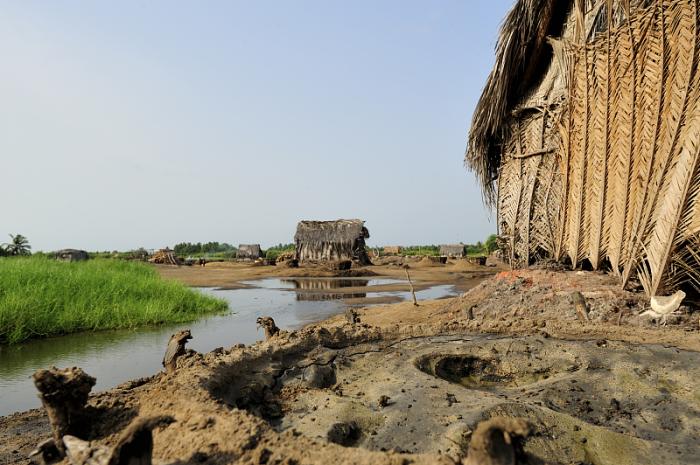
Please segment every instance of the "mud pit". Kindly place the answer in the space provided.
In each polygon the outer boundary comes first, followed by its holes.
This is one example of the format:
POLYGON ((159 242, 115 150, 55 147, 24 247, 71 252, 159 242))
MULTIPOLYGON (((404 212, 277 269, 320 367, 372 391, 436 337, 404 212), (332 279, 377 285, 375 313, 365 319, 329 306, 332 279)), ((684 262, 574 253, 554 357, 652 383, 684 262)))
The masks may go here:
MULTIPOLYGON (((531 271, 495 277, 461 297, 442 302, 421 302, 420 308, 407 303, 358 311, 361 323, 352 325, 342 316, 293 332, 281 332, 268 341, 200 354, 188 352, 176 362, 176 373, 162 373, 91 396, 88 403, 89 427, 84 436, 95 445, 112 446, 135 419, 166 415, 175 421, 153 431, 153 463, 283 463, 290 464, 355 463, 380 464, 437 463, 453 464, 464 460, 479 422, 489 418, 524 419, 529 423, 530 435, 514 442, 518 464, 696 464, 700 453, 696 438, 700 432, 700 395, 696 392, 700 371, 697 314, 688 310, 666 329, 638 317, 640 296, 617 289, 606 276, 531 271), (590 321, 578 322, 569 292, 580 289, 590 310, 590 321)), ((32 448, 51 435, 44 412, 37 410, 0 419, 0 461, 20 464, 32 448)))
POLYGON ((594 463, 598 464, 695 463, 700 452, 695 441, 700 428, 700 398, 686 382, 699 374, 700 354, 655 346, 640 347, 626 343, 567 342, 537 337, 492 339, 482 336, 417 338, 403 341, 384 348, 373 345, 323 354, 322 360, 332 360, 338 382, 331 390, 306 389, 301 376, 281 380, 281 405, 285 416, 275 425, 278 430, 294 429, 309 437, 322 440, 334 423, 356 423, 362 432, 354 446, 376 451, 443 454, 457 461, 466 454, 470 434, 480 421, 499 415, 528 418, 535 432, 523 444, 527 463, 594 463), (669 361, 660 371, 649 369, 661 358, 669 361), (381 407, 378 401, 382 395, 390 398, 387 406, 381 407))

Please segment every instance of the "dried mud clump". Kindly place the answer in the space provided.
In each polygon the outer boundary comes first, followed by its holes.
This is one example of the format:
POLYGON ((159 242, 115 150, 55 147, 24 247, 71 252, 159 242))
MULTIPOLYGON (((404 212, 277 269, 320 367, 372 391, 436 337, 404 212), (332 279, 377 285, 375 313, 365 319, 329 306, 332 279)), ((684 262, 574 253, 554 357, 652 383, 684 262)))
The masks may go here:
POLYGON ((152 430, 157 427, 172 423, 174 419, 168 415, 146 418, 141 418, 133 422, 120 436, 116 444, 111 449, 100 445, 94 445, 73 436, 65 436, 64 441, 66 446, 68 458, 72 465, 152 465, 153 439, 152 430))
POLYGON ((303 376, 306 385, 311 388, 325 389, 330 387, 336 383, 336 378, 335 371, 332 365, 323 366, 314 364, 304 369, 303 376))
POLYGON ((162 363, 168 373, 174 373, 177 367, 177 359, 186 353, 185 346, 188 340, 193 339, 189 330, 183 330, 172 335, 168 343, 167 349, 162 363))
POLYGON ((518 437, 523 438, 529 434, 530 429, 526 420, 518 418, 496 417, 489 420, 479 423, 472 437, 467 458, 463 465, 516 465, 517 455, 513 440, 518 437))
POLYGON ((278 335, 280 333, 280 329, 276 325, 274 319, 270 317, 259 317, 256 321, 258 328, 262 327, 264 331, 266 340, 268 340, 273 337, 278 335))
MULTIPOLYGON (((34 383, 39 392, 39 397, 47 413, 51 427, 54 444, 61 456, 66 452, 62 440, 64 435, 81 435, 85 432, 88 422, 85 406, 90 392, 97 381, 86 373, 81 369, 76 367, 60 370, 55 367, 47 370, 39 370, 33 375, 34 383)), ((46 444, 41 453, 50 452, 46 444)))
POLYGON ((391 401, 390 397, 385 395, 381 395, 377 402, 379 408, 384 408, 390 405, 391 401))
POLYGON ((336 423, 332 425, 327 433, 327 438, 329 442, 341 445, 347 447, 351 446, 359 440, 361 436, 361 430, 357 423, 353 421, 336 423))
POLYGON ((350 307, 346 309, 344 314, 347 322, 352 325, 355 325, 360 323, 361 321, 358 313, 356 309, 350 307))

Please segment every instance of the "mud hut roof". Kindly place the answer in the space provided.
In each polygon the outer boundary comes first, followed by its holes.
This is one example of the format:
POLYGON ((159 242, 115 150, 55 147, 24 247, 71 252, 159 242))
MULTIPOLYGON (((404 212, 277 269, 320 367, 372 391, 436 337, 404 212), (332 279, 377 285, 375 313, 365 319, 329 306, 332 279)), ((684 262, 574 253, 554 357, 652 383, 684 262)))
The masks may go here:
POLYGON ((357 219, 341 219, 333 221, 300 221, 298 224, 295 238, 295 242, 319 243, 328 242, 347 242, 351 243, 359 237, 369 238, 369 232, 364 226, 364 221, 357 219))
POLYGON ((505 123, 512 111, 539 81, 551 61, 553 53, 548 37, 560 37, 573 0, 518 0, 502 24, 497 44, 495 65, 489 76, 485 87, 473 114, 464 164, 474 173, 481 184, 485 201, 489 204, 493 204, 495 200, 495 189, 494 182, 497 178, 500 164, 500 145, 506 135, 505 123))

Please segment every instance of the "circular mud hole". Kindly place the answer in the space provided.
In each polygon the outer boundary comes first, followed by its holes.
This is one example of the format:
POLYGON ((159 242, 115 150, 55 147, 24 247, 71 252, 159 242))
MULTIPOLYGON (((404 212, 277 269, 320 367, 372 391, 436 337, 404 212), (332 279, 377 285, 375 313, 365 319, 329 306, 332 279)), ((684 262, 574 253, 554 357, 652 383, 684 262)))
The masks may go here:
POLYGON ((498 388, 516 388, 531 384, 548 379, 559 371, 553 367, 547 364, 524 362, 516 356, 511 359, 503 360, 495 358, 484 358, 473 355, 449 354, 432 354, 419 358, 416 362, 416 366, 422 371, 436 377, 471 389, 490 390, 498 388))

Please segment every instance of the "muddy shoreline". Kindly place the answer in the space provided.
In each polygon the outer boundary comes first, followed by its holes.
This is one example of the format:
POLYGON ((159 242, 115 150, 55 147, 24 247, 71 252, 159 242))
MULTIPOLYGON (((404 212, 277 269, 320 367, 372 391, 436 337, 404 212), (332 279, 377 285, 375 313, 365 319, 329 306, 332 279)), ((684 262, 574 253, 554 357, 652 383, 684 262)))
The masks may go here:
MULTIPOLYGON (((379 262, 372 266, 355 268, 345 271, 332 271, 316 266, 293 268, 281 266, 255 266, 246 262, 215 262, 202 267, 177 267, 165 265, 155 265, 156 269, 162 277, 179 281, 192 287, 210 287, 224 289, 238 289, 251 287, 244 282, 273 277, 290 279, 299 278, 322 278, 355 279, 390 278, 405 281, 406 277, 404 268, 397 264, 379 262)), ((507 268, 499 262, 489 262, 489 266, 472 265, 464 260, 450 260, 447 264, 441 265, 417 258, 407 258, 400 261, 408 263, 410 276, 416 286, 416 290, 421 290, 434 285, 447 284, 454 285, 458 291, 463 292, 469 289, 482 280, 507 268)), ((403 284, 379 289, 379 291, 409 291, 409 285, 403 284)))
MULTIPOLYGON (((528 270, 499 273, 457 298, 413 304, 408 302, 357 310, 360 321, 351 325, 343 315, 248 346, 225 348, 206 354, 191 353, 178 360, 176 374, 162 374, 91 396, 89 403, 94 413, 86 439, 109 447, 132 420, 155 415, 171 415, 176 422, 154 431, 154 463, 455 463, 464 460, 477 422, 495 416, 526 419, 532 432, 521 444, 517 463, 692 464, 700 454, 696 439, 700 429, 700 398, 694 390, 700 371, 700 326, 697 313, 687 308, 665 327, 639 315, 646 301, 641 294, 620 290, 614 278, 600 273, 528 270), (574 291, 585 296, 590 321, 580 321, 572 299, 574 291), (344 446, 329 441, 338 424, 354 424, 344 446), (310 367, 326 367, 326 381, 318 383, 310 367)), ((0 418, 0 462, 23 463, 28 452, 51 433, 42 409, 0 418)))

